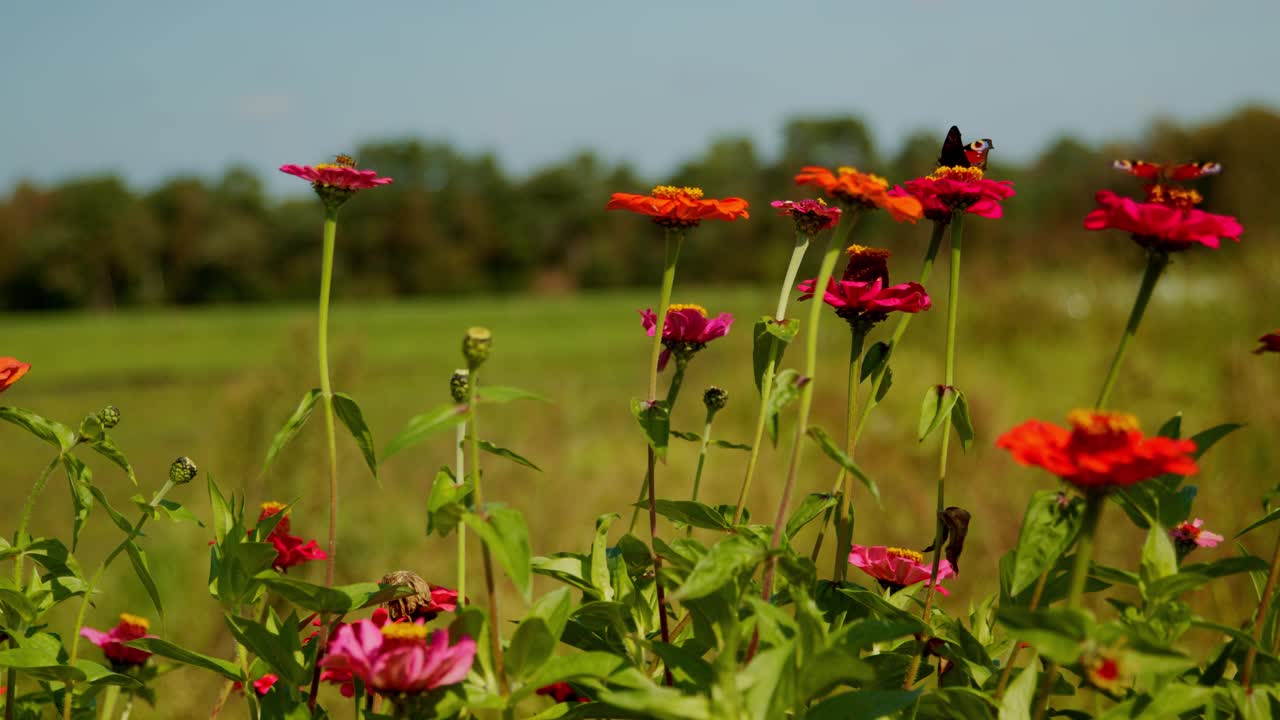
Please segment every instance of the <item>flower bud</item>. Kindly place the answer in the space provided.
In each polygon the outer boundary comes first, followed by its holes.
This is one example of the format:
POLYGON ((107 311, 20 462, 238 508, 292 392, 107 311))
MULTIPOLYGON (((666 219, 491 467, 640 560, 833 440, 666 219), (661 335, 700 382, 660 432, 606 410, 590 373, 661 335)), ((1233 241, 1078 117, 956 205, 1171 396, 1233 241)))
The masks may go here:
POLYGON ((169 472, 169 478, 172 483, 180 485, 191 482, 196 476, 198 471, 197 467, 193 461, 185 456, 177 458, 171 465, 169 472))
POLYGON ((450 390, 451 396, 455 403, 463 403, 466 401, 470 385, 469 370, 463 368, 455 370, 450 380, 450 390))
POLYGON ((485 362, 489 356, 492 343, 492 335, 489 329, 482 327, 473 327, 468 329, 462 345, 463 355, 467 362, 469 369, 473 371, 485 362))
POLYGON ((715 386, 711 386, 704 391, 703 402, 709 412, 717 412, 725 407, 727 403, 727 392, 722 388, 715 386))
POLYGON ((121 417, 120 409, 113 405, 109 405, 100 411, 96 415, 99 422, 104 429, 112 429, 118 425, 121 417))

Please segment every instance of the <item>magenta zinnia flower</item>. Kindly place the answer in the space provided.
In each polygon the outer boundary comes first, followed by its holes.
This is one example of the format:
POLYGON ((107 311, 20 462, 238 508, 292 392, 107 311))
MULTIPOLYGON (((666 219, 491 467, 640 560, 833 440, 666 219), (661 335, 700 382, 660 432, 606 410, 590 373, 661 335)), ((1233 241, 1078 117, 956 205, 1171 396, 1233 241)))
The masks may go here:
MULTIPOLYGON (((727 335, 734 320, 731 313, 722 313, 712 320, 703 306, 692 304, 670 304, 661 337, 664 347, 659 360, 659 370, 663 370, 674 352, 678 363, 688 359, 712 340, 727 335)), ((650 308, 640 311, 643 327, 650 336, 654 335, 657 318, 650 308)))
POLYGON ((1217 249, 1222 238, 1238 241, 1243 229, 1239 222, 1233 217, 1208 213, 1187 205, 1171 205, 1161 202, 1139 202, 1105 190, 1094 195, 1098 207, 1087 215, 1083 226, 1090 230, 1115 229, 1130 233, 1139 245, 1169 252, 1184 250, 1195 244, 1217 249))
POLYGON ((428 636, 426 628, 418 623, 388 623, 380 628, 371 621, 360 620, 340 627, 320 665, 327 670, 349 673, 359 678, 372 690, 385 695, 414 694, 461 682, 470 672, 476 649, 474 640, 464 635, 455 645, 450 645, 448 631, 438 631, 428 636))
POLYGON ((1002 201, 1016 194, 1011 181, 998 181, 985 179, 983 170, 975 167, 940 167, 931 175, 904 182, 902 191, 891 191, 891 194, 905 194, 917 198, 924 207, 924 216, 936 222, 949 222, 954 212, 962 212, 988 218, 1001 218, 1003 213, 1002 201))
POLYGON ((1198 547, 1211 548, 1215 547, 1226 538, 1221 535, 1202 529, 1203 519, 1196 518, 1190 522, 1185 521, 1170 530, 1169 534, 1181 554, 1185 554, 1198 547))
MULTIPOLYGON (((877 322, 889 313, 896 311, 912 313, 928 310, 931 306, 931 299, 920 284, 911 282, 886 287, 884 281, 879 278, 872 281, 838 280, 831 278, 824 296, 824 302, 835 308, 838 315, 847 320, 864 318, 877 322)), ((797 289, 803 293, 798 300, 804 301, 814 297, 816 279, 808 279, 798 284, 797 289)))
MULTIPOLYGON (((893 547, 877 546, 864 546, 853 544, 849 557, 849 562, 877 580, 881 586, 895 592, 908 586, 927 581, 930 577, 932 566, 931 561, 927 562, 920 552, 893 547)), ((944 558, 940 560, 937 582, 955 575, 954 571, 949 561, 944 558)), ((946 590, 939 584, 935 586, 940 593, 947 594, 946 590)))
POLYGON ((154 637, 148 634, 149 622, 144 618, 129 614, 121 613, 118 624, 105 633, 96 629, 85 627, 81 629, 80 635, 102 649, 104 654, 115 668, 142 665, 151 656, 150 652, 126 646, 125 643, 147 637, 154 637))
POLYGON ((302 178, 312 183, 313 189, 329 209, 334 210, 359 191, 391 183, 392 179, 388 177, 379 177, 376 171, 356 169, 354 159, 345 155, 338 155, 333 163, 325 163, 312 166, 289 164, 283 165, 278 169, 282 172, 302 178))
POLYGON ((827 205, 822 199, 803 199, 798 201, 784 200, 772 201, 771 206, 778 209, 779 215, 792 217, 798 231, 806 235, 813 235, 822 230, 833 228, 838 224, 842 212, 840 208, 827 205))

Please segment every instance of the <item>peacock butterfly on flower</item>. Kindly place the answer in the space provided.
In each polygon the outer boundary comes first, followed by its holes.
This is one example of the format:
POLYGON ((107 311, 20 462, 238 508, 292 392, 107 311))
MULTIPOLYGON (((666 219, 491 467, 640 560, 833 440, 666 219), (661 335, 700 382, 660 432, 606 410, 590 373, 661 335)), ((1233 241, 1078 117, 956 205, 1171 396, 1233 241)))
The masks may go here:
POLYGON ((1113 168, 1147 181, 1156 182, 1170 181, 1179 182, 1195 180, 1205 176, 1221 173, 1222 167, 1220 163, 1212 162, 1194 162, 1167 166, 1162 164, 1136 160, 1117 160, 1113 162, 1113 168))
POLYGON ((990 138, 984 138, 965 144, 962 139, 961 133, 957 126, 952 125, 944 141, 938 162, 939 167, 974 167, 980 169, 985 169, 987 165, 987 157, 989 152, 994 146, 990 138))

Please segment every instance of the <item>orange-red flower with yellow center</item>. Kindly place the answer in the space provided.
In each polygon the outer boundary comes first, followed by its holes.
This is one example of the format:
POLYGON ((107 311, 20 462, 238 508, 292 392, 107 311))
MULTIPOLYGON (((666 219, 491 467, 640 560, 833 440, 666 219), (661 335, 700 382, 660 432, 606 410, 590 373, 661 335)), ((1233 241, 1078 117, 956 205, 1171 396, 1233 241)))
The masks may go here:
POLYGON ((794 180, 797 185, 811 185, 820 188, 831 198, 853 207, 872 209, 879 208, 887 210, 895 221, 916 223, 923 215, 923 207, 918 200, 908 195, 890 193, 890 187, 887 179, 868 173, 863 173, 852 167, 840 167, 834 172, 821 166, 805 166, 795 175, 794 180))
POLYGON ((1198 470, 1194 456, 1196 446, 1193 441, 1143 435, 1134 416, 1124 413, 1077 409, 1068 415, 1070 429, 1031 419, 1007 432, 998 439, 997 446, 1009 451, 1018 463, 1042 467, 1086 492, 1104 492, 1112 487, 1132 485, 1164 474, 1191 475, 1198 470))
POLYGON ((613 193, 606 206, 608 210, 626 210, 651 216, 656 224, 669 228, 688 228, 696 226, 703 220, 720 220, 729 221, 749 217, 747 201, 741 198, 705 199, 701 188, 668 186, 656 186, 649 195, 622 193, 613 193))

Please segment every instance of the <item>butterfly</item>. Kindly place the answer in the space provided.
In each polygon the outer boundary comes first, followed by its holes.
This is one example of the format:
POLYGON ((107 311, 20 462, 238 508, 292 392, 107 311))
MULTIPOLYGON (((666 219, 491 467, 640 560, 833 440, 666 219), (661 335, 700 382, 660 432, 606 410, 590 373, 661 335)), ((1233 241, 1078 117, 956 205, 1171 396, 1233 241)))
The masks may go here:
POLYGON ((1117 160, 1112 163, 1114 168, 1144 180, 1155 182, 1172 181, 1178 182, 1198 179, 1205 176, 1221 173, 1222 167, 1220 163, 1212 162, 1200 162, 1186 163, 1168 166, 1144 161, 1124 160, 1117 160))
POLYGON ((939 166, 948 167, 975 167, 981 169, 985 169, 987 165, 987 155, 994 146, 990 138, 984 138, 964 145, 959 128, 953 125, 950 129, 944 141, 938 162, 939 166))

